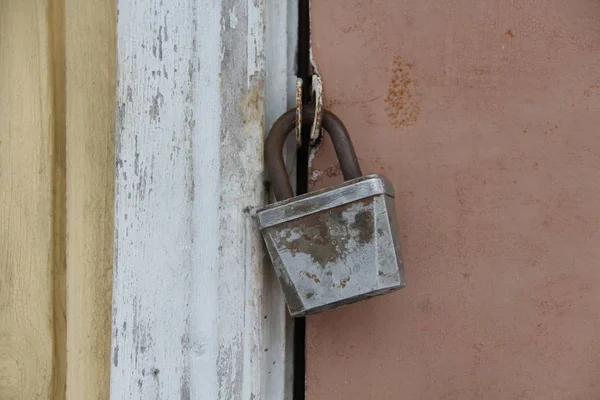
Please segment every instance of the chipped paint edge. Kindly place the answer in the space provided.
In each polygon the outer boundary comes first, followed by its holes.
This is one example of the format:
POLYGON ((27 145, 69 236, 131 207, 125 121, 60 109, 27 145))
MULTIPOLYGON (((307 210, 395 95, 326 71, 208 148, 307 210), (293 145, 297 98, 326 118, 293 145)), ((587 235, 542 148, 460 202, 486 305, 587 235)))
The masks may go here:
MULTIPOLYGON (((298 0, 267 0, 266 61, 266 83, 265 88, 266 114, 265 123, 268 130, 279 117, 296 103, 296 64, 298 13, 298 0)), ((266 353, 265 374, 265 399, 282 400, 293 400, 293 321, 287 309, 279 282, 274 270, 269 262, 266 275, 268 321, 267 336, 268 349, 266 353)), ((290 135, 284 149, 284 154, 291 182, 295 187, 295 166, 296 144, 294 136, 290 135)))
MULTIPOLYGON (((325 91, 321 74, 320 74, 317 63, 314 57, 312 34, 312 7, 309 7, 309 14, 310 33, 309 42, 309 59, 313 73, 313 82, 318 79, 317 83, 319 84, 318 92, 316 95, 318 104, 323 108, 324 106, 324 93, 325 91), (319 78, 314 78, 315 75, 319 78)), ((308 169, 309 173, 312 171, 312 167, 317 154, 321 147, 323 132, 319 124, 317 129, 311 128, 310 144, 309 149, 308 169)), ((317 121, 317 116, 315 116, 315 126, 317 121)))

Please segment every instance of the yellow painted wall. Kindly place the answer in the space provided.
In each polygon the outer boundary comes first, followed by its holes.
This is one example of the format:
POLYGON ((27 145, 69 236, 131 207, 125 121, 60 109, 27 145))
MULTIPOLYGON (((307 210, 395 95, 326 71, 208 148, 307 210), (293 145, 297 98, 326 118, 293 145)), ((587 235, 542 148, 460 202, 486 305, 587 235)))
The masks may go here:
POLYGON ((0 399, 108 399, 109 386, 111 294, 113 226, 113 192, 116 50, 116 0, 1 0, 0 5, 0 399))

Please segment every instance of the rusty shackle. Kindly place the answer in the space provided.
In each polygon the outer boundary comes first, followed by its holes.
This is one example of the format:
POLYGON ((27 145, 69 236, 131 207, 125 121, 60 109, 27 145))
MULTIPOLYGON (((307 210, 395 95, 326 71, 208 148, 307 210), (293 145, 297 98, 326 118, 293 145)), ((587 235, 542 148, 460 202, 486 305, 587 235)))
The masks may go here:
MULTIPOLYGON (((283 114, 273 125, 266 139, 264 156, 266 168, 277 201, 285 200, 294 196, 283 157, 283 146, 288 135, 294 130, 296 121, 296 109, 294 108, 283 114)), ((344 179, 348 180, 360 177, 362 174, 358 160, 348 132, 342 121, 335 114, 323 109, 322 114, 322 126, 328 133, 334 146, 344 179)), ((302 121, 312 121, 315 115, 315 110, 314 106, 304 105, 302 109, 302 121)))

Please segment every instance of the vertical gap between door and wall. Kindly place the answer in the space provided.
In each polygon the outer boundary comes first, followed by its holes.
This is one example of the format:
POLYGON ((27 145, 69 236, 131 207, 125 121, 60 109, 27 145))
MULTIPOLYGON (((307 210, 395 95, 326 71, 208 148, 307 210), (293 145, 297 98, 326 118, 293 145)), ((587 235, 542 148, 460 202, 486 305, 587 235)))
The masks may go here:
MULTIPOLYGON (((311 80, 310 45, 310 4, 309 0, 299 0, 298 5, 298 29, 297 76, 303 80, 302 100, 303 104, 310 104, 311 98, 311 80)), ((293 395, 293 400, 304 400, 306 394, 305 387, 306 365, 305 352, 306 322, 305 318, 296 318, 294 322, 294 372, 293 395)), ((303 194, 308 191, 310 125, 303 125, 301 135, 301 145, 297 152, 297 164, 296 189, 297 195, 303 194)))

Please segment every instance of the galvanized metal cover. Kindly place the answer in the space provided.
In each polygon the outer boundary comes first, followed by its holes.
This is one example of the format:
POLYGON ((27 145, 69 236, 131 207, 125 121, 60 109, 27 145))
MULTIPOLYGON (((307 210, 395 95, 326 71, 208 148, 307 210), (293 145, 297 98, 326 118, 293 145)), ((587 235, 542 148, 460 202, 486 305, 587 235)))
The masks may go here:
POLYGON ((393 197, 395 196, 394 190, 392 185, 387 178, 378 174, 371 174, 355 179, 347 181, 337 186, 324 189, 299 196, 283 201, 272 204, 262 209, 257 212, 257 217, 259 224, 261 230, 265 228, 298 218, 372 196, 383 194, 393 197))

